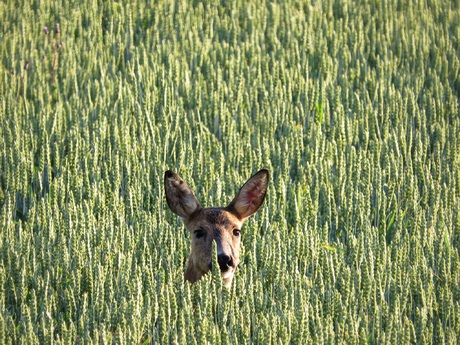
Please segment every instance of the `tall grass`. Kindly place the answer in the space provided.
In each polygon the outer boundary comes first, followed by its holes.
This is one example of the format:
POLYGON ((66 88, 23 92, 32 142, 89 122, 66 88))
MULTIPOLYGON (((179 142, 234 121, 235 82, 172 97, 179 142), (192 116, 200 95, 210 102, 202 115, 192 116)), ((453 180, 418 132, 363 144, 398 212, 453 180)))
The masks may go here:
POLYGON ((460 65, 459 61, 460 13, 458 1, 251 1, 238 1, 56 2, 44 0, 0 3, 0 224, 0 343, 54 343, 58 344, 95 343, 267 344, 378 343, 459 343, 460 331, 460 65), (272 177, 265 205, 243 228, 242 261, 230 291, 224 290, 216 272, 194 285, 182 282, 190 239, 179 219, 166 208, 162 182, 165 169, 176 169, 192 186, 204 206, 226 205, 250 174, 263 167, 270 169, 272 177))

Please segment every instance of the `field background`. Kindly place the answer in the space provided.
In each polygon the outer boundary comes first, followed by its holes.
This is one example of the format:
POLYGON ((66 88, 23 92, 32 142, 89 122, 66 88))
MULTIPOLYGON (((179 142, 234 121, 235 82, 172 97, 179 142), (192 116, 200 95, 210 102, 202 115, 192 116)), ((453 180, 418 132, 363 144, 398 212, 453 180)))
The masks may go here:
POLYGON ((0 342, 4 344, 146 344, 150 343, 205 344, 358 344, 456 344, 460 342, 460 1, 236 1, 145 1, 30 1, 0 2, 0 342), (223 289, 216 273, 192 286, 182 281, 191 242, 179 219, 167 208, 163 190, 163 171, 174 168, 191 184, 203 206, 226 205, 248 177, 263 167, 271 171, 270 187, 263 208, 244 226, 242 261, 230 292, 223 289), (54 28, 58 22, 61 30, 57 38, 54 28))

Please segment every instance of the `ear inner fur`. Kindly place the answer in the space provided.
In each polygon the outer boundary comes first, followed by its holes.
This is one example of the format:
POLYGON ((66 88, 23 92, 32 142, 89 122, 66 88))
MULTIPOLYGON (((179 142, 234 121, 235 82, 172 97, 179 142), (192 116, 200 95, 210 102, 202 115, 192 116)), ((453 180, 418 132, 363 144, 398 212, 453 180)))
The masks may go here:
POLYGON ((258 172, 245 183, 228 207, 232 211, 238 215, 240 219, 244 219, 255 213, 260 207, 264 200, 266 194, 269 176, 268 171, 263 169, 258 172))
POLYGON ((181 177, 177 174, 171 171, 167 171, 164 178, 165 192, 166 198, 168 205, 172 211, 184 219, 188 218, 195 211, 200 208, 200 205, 193 192, 193 191, 187 183, 183 181, 181 177))

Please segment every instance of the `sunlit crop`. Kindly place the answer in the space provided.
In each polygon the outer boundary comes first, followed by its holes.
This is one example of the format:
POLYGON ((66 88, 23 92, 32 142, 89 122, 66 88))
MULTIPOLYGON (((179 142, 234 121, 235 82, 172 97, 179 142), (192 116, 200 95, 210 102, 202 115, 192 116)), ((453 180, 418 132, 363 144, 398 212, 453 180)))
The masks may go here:
POLYGON ((0 3, 0 325, 0 343, 5 344, 405 344, 456 344, 460 342, 460 11, 459 1, 348 1, 118 1, 5 1, 0 3), (242 259, 229 292, 223 287, 217 271, 192 286, 182 280, 190 248, 189 235, 178 218, 167 208, 163 188, 163 173, 173 168, 192 186, 203 206, 225 206, 248 177, 263 167, 271 171, 268 195, 260 211, 249 219, 242 230, 242 259))

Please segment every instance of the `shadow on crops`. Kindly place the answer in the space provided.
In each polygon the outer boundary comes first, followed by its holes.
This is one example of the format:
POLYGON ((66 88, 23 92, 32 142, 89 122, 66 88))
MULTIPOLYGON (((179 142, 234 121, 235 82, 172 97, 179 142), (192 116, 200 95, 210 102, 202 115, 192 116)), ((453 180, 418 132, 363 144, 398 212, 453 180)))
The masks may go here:
POLYGON ((27 196, 23 195, 20 191, 16 191, 16 209, 15 216, 16 220, 22 220, 23 222, 27 221, 28 215, 30 210, 33 206, 33 199, 29 196, 27 196))
MULTIPOLYGON (((45 166, 42 173, 37 175, 33 178, 28 191, 22 191, 20 190, 16 191, 15 202, 15 221, 20 220, 24 222, 28 221, 28 217, 30 210, 34 207, 34 202, 45 197, 49 193, 50 187, 50 177, 49 170, 48 166, 45 166)), ((2 206, 0 198, 0 207, 2 206)))

